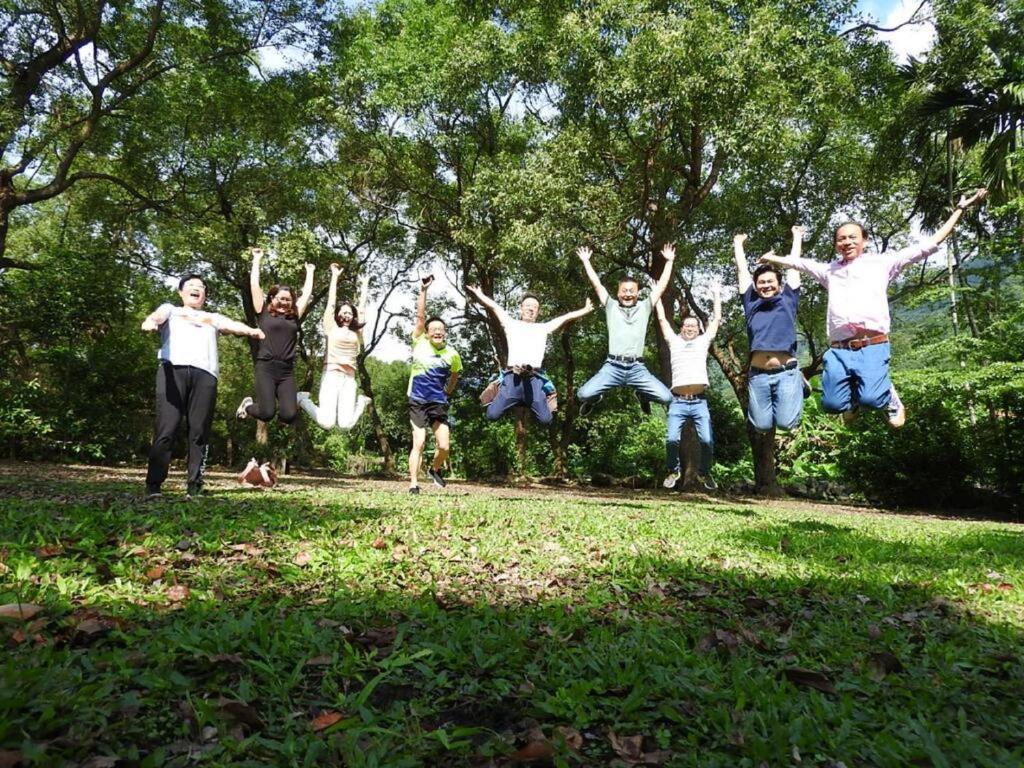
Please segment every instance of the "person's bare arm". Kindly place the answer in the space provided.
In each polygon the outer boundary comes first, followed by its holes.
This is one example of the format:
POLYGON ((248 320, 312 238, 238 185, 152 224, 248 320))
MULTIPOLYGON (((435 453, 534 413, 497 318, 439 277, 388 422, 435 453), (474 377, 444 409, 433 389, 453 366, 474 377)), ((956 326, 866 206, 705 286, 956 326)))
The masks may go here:
POLYGON ((675 335, 675 332, 667 318, 662 301, 659 299, 654 305, 656 315, 660 331, 666 339, 670 338, 675 335))
POLYGON ((719 329, 721 321, 721 285, 716 282, 712 284, 713 306, 713 316, 709 321, 706 328, 706 332, 711 340, 715 337, 719 329))
POLYGON ((601 282, 591 263, 592 251, 588 246, 580 246, 576 252, 582 263, 585 271, 599 299, 599 303, 603 306, 607 303, 609 296, 608 292, 601 282))
POLYGON ((748 266, 744 248, 744 244, 748 236, 745 234, 736 234, 733 239, 734 253, 734 257, 737 273, 738 288, 741 295, 746 293, 752 284, 752 277, 748 266))
POLYGON ((296 303, 297 316, 301 319, 304 315, 312 298, 313 283, 315 266, 311 263, 305 263, 305 276, 300 295, 296 303))
POLYGON ((426 327, 426 297, 428 286, 433 282, 434 278, 432 274, 421 278, 419 292, 417 300, 416 322, 413 333, 413 338, 417 338, 425 333, 426 327))
POLYGON ((331 275, 327 301, 322 320, 323 331, 325 335, 329 335, 334 327, 336 327, 335 318, 337 299, 337 287, 340 276, 342 272, 340 265, 336 263, 331 263, 330 268, 331 275))
POLYGON ((467 292, 477 301, 493 312, 500 320, 506 315, 505 311, 495 302, 489 297, 476 285, 466 285, 467 292))
POLYGON ((265 334, 261 329, 248 326, 240 321, 233 320, 224 317, 217 329, 222 333, 226 333, 232 335, 245 336, 258 339, 265 339, 265 334))
POLYGON ((260 281, 260 273, 261 261, 264 251, 259 248, 251 248, 252 264, 250 274, 250 294, 255 313, 259 315, 262 311, 264 304, 264 295, 260 281))
POLYGON ((451 398, 456 388, 460 375, 459 373, 452 373, 449 378, 445 389, 446 397, 451 398))
POLYGON ((676 253, 674 245, 666 243, 661 252, 665 263, 660 278, 651 291, 650 299, 652 303, 658 301, 664 294, 668 287, 672 276, 672 268, 676 253))
POLYGON ((988 190, 982 187, 977 189, 971 197, 962 196, 953 212, 947 220, 932 237, 936 245, 940 244, 949 236, 960 219, 964 211, 968 208, 982 201, 987 195, 988 190))
POLYGON ((161 325, 166 322, 170 314, 170 305, 164 305, 160 306, 146 317, 141 325, 141 330, 149 332, 158 330, 161 325))
MULTIPOLYGON (((792 241, 791 250, 789 256, 792 259, 799 259, 802 255, 802 240, 806 231, 801 225, 796 225, 791 228, 792 236, 792 241)), ((786 269, 786 281, 792 290, 798 290, 801 286, 801 278, 799 270, 792 268, 786 269)))
POLYGON ((583 307, 577 310, 562 315, 553 319, 547 323, 550 332, 554 332, 570 322, 586 315, 593 311, 594 305, 588 296, 583 307))

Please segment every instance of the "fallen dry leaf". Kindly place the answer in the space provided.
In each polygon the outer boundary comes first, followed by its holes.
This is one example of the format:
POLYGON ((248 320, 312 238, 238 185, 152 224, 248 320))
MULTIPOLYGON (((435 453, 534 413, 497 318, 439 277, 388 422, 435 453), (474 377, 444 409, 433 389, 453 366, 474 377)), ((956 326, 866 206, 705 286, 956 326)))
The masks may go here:
POLYGON ((608 738, 613 749, 618 756, 629 762, 639 762, 643 753, 642 745, 643 739, 642 735, 624 736, 619 736, 613 731, 609 731, 608 738))
POLYGON ((81 764, 81 768, 113 768, 119 762, 121 758, 109 756, 95 756, 90 758, 81 764))
POLYGON ((228 699, 221 697, 217 703, 221 712, 229 716, 240 723, 255 729, 260 729, 264 727, 261 719, 255 708, 243 702, 228 699))
POLYGON ((555 754, 554 745, 548 740, 540 728, 532 728, 526 735, 527 742, 524 746, 512 753, 509 757, 512 761, 522 762, 547 761, 555 754))
POLYGON ((559 726, 555 728, 555 733, 563 739, 568 747, 574 751, 579 751, 583 745, 583 737, 577 730, 566 726, 559 726))
POLYGON ((333 657, 330 655, 322 655, 311 658, 305 662, 305 666, 330 666, 333 662, 333 657))
POLYGON ((162 578, 166 570, 164 566, 155 566, 146 571, 145 576, 147 580, 152 581, 158 580, 162 578))
POLYGON ((185 600, 190 594, 190 590, 188 586, 184 585, 174 585, 167 589, 167 597, 172 602, 180 602, 185 600))
POLYGON ((99 633, 107 631, 111 628, 111 624, 100 619, 94 618, 88 618, 76 624, 75 630, 89 636, 99 633))
POLYGON ((888 674, 901 672, 905 669, 899 659, 892 653, 888 651, 883 651, 870 654, 868 665, 871 671, 871 677, 877 682, 881 681, 888 674))
POLYGON ((307 550, 302 550, 297 553, 293 559, 293 563, 298 566, 303 567, 307 565, 311 562, 312 558, 311 554, 307 550))
POLYGON ((36 549, 36 555, 41 559, 46 559, 58 556, 64 553, 64 548, 58 544, 51 545, 46 545, 36 549))
POLYGON ((14 603, 10 604, 0 605, 0 619, 25 620, 30 619, 38 613, 44 610, 43 606, 27 603, 14 603))
POLYGON ((343 719, 343 714, 336 711, 328 711, 322 713, 311 721, 311 727, 315 732, 319 732, 335 724, 343 719))
POLYGON ((834 694, 835 690, 831 680, 823 673, 796 667, 791 667, 783 670, 783 674, 790 682, 799 687, 811 688, 829 694, 834 694))
POLYGON ((377 537, 372 544, 373 548, 378 550, 386 548, 386 543, 382 537, 377 537))

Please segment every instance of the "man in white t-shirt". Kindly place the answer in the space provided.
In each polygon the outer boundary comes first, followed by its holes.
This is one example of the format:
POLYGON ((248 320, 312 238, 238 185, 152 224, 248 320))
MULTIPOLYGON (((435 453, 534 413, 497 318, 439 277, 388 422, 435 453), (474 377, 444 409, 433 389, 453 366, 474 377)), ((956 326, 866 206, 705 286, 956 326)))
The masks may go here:
POLYGON ((567 313, 543 323, 537 321, 540 310, 539 300, 529 293, 521 301, 519 319, 513 318, 475 285, 467 285, 467 291, 497 317, 505 333, 508 355, 497 396, 486 406, 487 419, 496 420, 513 407, 520 406, 529 407, 538 421, 543 424, 551 423, 553 417, 543 389, 544 381, 538 374, 543 375, 543 361, 548 337, 564 325, 593 311, 593 304, 589 298, 581 309, 567 313))
POLYGON ((168 472, 174 439, 182 416, 186 418, 189 434, 187 490, 190 498, 201 492, 210 429, 215 406, 219 365, 217 342, 218 332, 263 339, 262 331, 218 314, 202 311, 206 296, 205 282, 199 275, 187 275, 178 283, 182 306, 165 303, 148 316, 141 325, 143 331, 160 331, 161 347, 158 353, 159 365, 156 378, 156 424, 146 479, 147 497, 157 497, 168 472))
POLYGON ((655 305, 659 326, 670 349, 673 400, 669 407, 666 439, 667 475, 663 483, 664 488, 674 488, 681 475, 681 464, 679 450, 681 434, 686 422, 693 421, 700 446, 699 479, 707 490, 716 490, 717 486, 711 474, 713 459, 713 434, 706 392, 709 382, 707 374, 707 354, 720 325, 721 313, 721 288, 715 283, 712 287, 714 304, 712 317, 707 324, 705 332, 701 335, 699 320, 693 316, 685 316, 678 336, 667 319, 660 299, 655 305))

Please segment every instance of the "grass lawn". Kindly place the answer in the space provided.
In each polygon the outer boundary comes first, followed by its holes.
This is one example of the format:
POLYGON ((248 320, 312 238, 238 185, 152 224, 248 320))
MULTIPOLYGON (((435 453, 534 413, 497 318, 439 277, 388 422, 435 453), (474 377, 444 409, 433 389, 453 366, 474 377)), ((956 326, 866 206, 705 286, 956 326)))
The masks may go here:
POLYGON ((961 766, 1024 765, 1024 526, 854 512, 843 508, 655 493, 621 494, 452 486, 410 497, 398 483, 290 478, 273 492, 246 491, 223 480, 205 497, 186 504, 173 477, 163 501, 143 503, 139 473, 5 464, 0 467, 0 605, 27 603, 23 617, 0 618, 0 764, 59 765, 374 765, 961 766))

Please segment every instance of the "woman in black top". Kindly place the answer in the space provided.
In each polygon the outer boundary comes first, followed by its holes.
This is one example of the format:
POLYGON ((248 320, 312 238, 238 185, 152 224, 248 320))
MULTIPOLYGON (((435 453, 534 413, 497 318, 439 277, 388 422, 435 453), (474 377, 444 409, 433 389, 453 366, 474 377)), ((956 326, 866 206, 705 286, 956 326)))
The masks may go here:
POLYGON ((276 400, 278 417, 284 424, 291 424, 298 416, 297 389, 294 378, 294 363, 297 337, 301 321, 310 301, 313 281, 314 265, 305 263, 305 279, 301 294, 296 301, 292 287, 280 284, 272 286, 265 299, 260 282, 260 266, 263 249, 253 248, 250 281, 251 298, 257 315, 257 325, 266 335, 260 342, 255 365, 255 380, 256 398, 244 397, 236 413, 239 418, 253 417, 261 421, 270 421, 274 418, 276 400))

